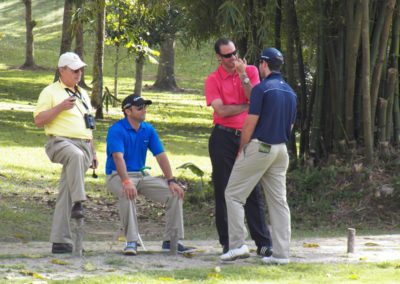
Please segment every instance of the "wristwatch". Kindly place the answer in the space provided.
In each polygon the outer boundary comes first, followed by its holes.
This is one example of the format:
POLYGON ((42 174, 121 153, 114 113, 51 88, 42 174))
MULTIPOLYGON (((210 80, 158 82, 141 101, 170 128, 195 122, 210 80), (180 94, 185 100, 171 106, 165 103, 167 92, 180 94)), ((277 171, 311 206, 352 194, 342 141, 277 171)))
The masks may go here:
POLYGON ((242 84, 249 85, 250 84, 250 80, 247 76, 245 77, 244 77, 242 81, 244 83, 242 84))

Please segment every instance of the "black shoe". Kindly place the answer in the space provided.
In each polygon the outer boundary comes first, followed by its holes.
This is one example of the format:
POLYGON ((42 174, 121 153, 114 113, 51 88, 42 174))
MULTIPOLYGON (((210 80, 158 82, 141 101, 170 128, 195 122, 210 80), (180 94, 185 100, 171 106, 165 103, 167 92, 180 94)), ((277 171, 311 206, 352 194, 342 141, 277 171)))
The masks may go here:
POLYGON ((68 243, 53 243, 52 246, 52 253, 54 254, 71 253, 72 253, 73 249, 72 245, 68 243))
POLYGON ((257 255, 265 257, 270 257, 273 253, 272 247, 262 246, 257 248, 257 255))
MULTIPOLYGON (((178 240, 177 247, 177 252, 181 254, 187 253, 191 253, 197 250, 195 249, 197 248, 193 247, 185 246, 180 242, 178 240)), ((170 250, 170 241, 163 241, 162 246, 162 250, 166 252, 169 252, 170 250)))
POLYGON ((83 206, 81 202, 75 202, 72 209, 71 214, 71 218, 75 219, 79 219, 84 217, 84 213, 83 206))

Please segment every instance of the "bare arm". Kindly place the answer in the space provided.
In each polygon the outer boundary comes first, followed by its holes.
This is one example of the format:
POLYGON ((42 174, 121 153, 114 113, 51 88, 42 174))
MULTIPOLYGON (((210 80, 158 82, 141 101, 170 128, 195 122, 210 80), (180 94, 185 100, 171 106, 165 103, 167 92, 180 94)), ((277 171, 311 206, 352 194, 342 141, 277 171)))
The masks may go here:
POLYGON ((243 149, 244 145, 246 145, 250 140, 252 135, 253 135, 255 127, 256 127, 259 117, 258 115, 249 114, 246 119, 243 126, 241 134, 241 138, 239 150, 239 154, 243 149))
POLYGON ((70 97, 70 98, 65 99, 64 101, 50 109, 45 111, 40 112, 39 114, 35 116, 34 121, 35 125, 38 127, 42 127, 47 124, 49 123, 58 116, 58 114, 65 110, 67 110, 72 109, 75 105, 75 99, 70 97))
POLYGON ((249 77, 247 76, 246 69, 247 63, 245 59, 238 58, 235 62, 235 68, 241 80, 244 91, 247 98, 250 99, 251 91, 253 87, 253 85, 249 79, 249 81, 246 85, 246 83, 244 83, 244 79, 249 77))
POLYGON ((248 104, 228 105, 224 105, 221 99, 215 99, 211 104, 211 105, 218 116, 223 117, 227 117, 236 115, 248 110, 248 104))
MULTIPOLYGON (((167 179, 168 180, 173 179, 173 177, 171 167, 167 156, 164 151, 163 153, 157 154, 156 159, 164 175, 167 179)), ((169 182, 168 185, 170 190, 173 195, 177 195, 181 198, 185 197, 184 196, 184 192, 183 190, 178 183, 173 182, 169 182)))
POLYGON ((122 183, 124 196, 125 195, 128 199, 135 199, 137 196, 137 190, 135 186, 128 176, 128 173, 126 168, 126 164, 123 157, 123 153, 119 152, 114 152, 112 155, 114 162, 116 166, 117 172, 120 177, 122 183))

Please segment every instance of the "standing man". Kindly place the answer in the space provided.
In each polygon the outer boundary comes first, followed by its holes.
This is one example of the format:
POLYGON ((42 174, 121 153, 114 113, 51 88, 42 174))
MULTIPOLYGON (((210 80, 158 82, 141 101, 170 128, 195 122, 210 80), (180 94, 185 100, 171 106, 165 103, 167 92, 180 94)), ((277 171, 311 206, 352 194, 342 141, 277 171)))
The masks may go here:
POLYGON ((157 133, 153 126, 145 121, 146 109, 152 102, 134 94, 125 98, 122 103, 122 108, 125 118, 120 120, 109 128, 107 136, 107 159, 106 164, 107 186, 108 190, 118 197, 119 213, 127 243, 124 249, 124 255, 137 255, 137 243, 139 238, 135 199, 140 192, 147 198, 165 204, 166 208, 166 224, 162 246, 163 251, 169 251, 172 245, 176 246, 178 253, 192 252, 194 248, 185 246, 180 242, 171 245, 171 240, 175 238, 180 240, 184 238, 183 215, 182 207, 184 192, 173 176, 170 164, 157 133), (145 170, 146 156, 148 148, 156 159, 166 179, 152 177, 145 170))
MULTIPOLYGON (((239 58, 234 44, 230 39, 222 38, 217 40, 214 46, 217 58, 220 63, 217 69, 207 79, 205 83, 205 93, 207 105, 212 107, 214 111, 213 117, 215 126, 209 140, 209 153, 212 165, 212 179, 214 186, 216 225, 220 243, 223 247, 223 254, 229 250, 229 243, 227 213, 224 193, 238 152, 242 127, 247 115, 249 100, 252 86, 259 83, 259 75, 256 66, 247 66, 245 61, 239 58)), ((269 256, 273 253, 271 239, 265 219, 265 207, 260 186, 255 186, 245 203, 245 213, 251 236, 257 245, 257 254, 263 256, 269 256)))
POLYGON ((84 176, 89 166, 96 168, 98 163, 93 145, 93 138, 94 120, 91 114, 92 109, 90 104, 90 100, 85 90, 81 89, 78 85, 81 79, 83 69, 86 65, 76 53, 66 52, 59 57, 58 68, 60 79, 45 88, 40 94, 34 114, 34 122, 37 127, 44 127, 45 133, 49 139, 45 147, 46 152, 52 163, 59 163, 63 165, 59 186, 59 192, 56 203, 51 232, 50 241, 52 245, 52 253, 72 253, 72 240, 69 217, 77 219, 84 217, 82 202, 86 200, 86 195, 84 185, 84 176))
POLYGON ((273 256, 262 258, 265 263, 285 264, 289 263, 289 247, 291 234, 290 213, 286 198, 286 173, 289 163, 289 158, 285 142, 289 141, 291 130, 295 121, 296 113, 296 96, 293 90, 282 78, 280 71, 283 61, 282 53, 274 48, 267 48, 262 51, 259 66, 260 73, 264 80, 258 85, 253 88, 250 102, 249 113, 244 124, 240 143, 239 154, 232 171, 225 194, 228 215, 229 239, 230 250, 221 256, 221 260, 225 261, 248 257, 250 252, 245 244, 246 230, 244 223, 244 211, 243 207, 254 186, 260 181, 266 197, 272 228, 272 238, 274 246, 273 256))

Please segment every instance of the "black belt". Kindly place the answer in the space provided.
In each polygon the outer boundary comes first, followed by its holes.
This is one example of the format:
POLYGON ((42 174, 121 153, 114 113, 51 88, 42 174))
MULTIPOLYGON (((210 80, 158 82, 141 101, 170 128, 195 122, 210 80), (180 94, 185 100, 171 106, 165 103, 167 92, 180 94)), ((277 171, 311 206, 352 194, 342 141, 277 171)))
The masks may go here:
POLYGON ((226 127, 222 125, 218 124, 216 124, 215 127, 219 129, 223 130, 227 132, 232 133, 236 136, 240 136, 241 134, 241 130, 236 129, 234 128, 226 127))

